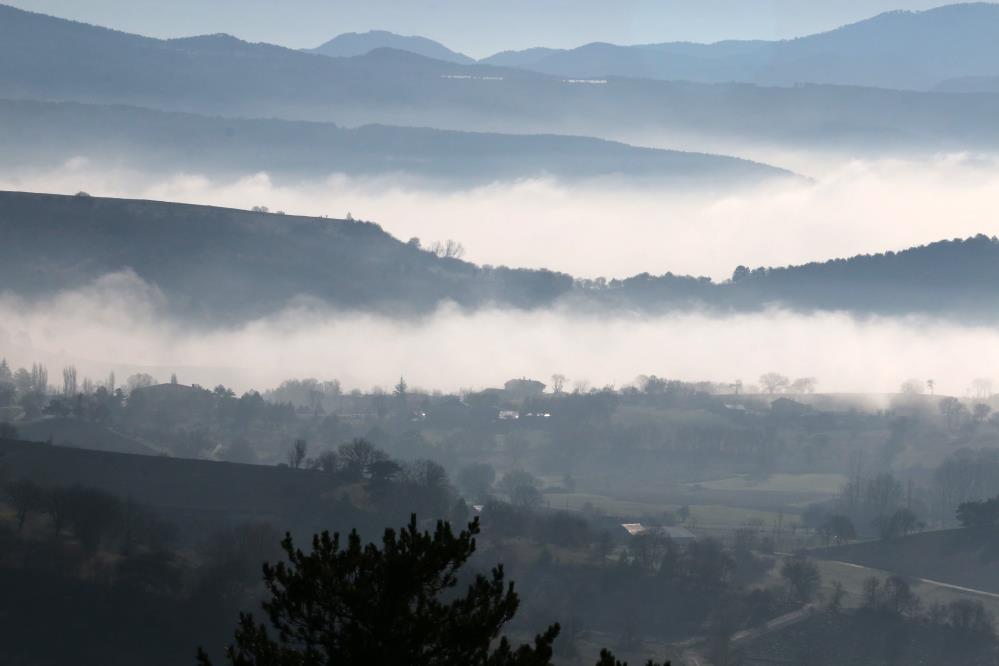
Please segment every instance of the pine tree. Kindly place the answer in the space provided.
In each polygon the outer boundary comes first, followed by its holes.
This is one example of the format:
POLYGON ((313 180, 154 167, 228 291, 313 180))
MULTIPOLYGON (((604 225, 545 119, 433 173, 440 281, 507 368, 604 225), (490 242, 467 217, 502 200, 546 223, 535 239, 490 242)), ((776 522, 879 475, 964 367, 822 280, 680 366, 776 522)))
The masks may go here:
MULTIPOLYGON (((355 529, 342 547, 339 533, 315 535, 310 554, 296 548, 289 533, 282 542, 288 563, 264 564, 264 579, 270 598, 262 604, 274 633, 247 613, 241 614, 233 645, 227 649, 227 660, 234 666, 320 666, 374 664, 417 666, 549 666, 559 627, 554 624, 528 644, 515 647, 499 633, 520 605, 512 583, 505 582, 502 565, 493 569, 490 576, 477 575, 463 594, 455 594, 459 571, 473 553, 479 526, 477 518, 456 536, 447 522, 439 521, 433 534, 418 530, 415 514, 401 531, 385 530, 381 548, 373 544, 363 545, 355 529)), ((605 650, 597 666, 624 666, 605 650)), ((198 664, 208 666, 212 663, 204 651, 199 649, 198 664)))

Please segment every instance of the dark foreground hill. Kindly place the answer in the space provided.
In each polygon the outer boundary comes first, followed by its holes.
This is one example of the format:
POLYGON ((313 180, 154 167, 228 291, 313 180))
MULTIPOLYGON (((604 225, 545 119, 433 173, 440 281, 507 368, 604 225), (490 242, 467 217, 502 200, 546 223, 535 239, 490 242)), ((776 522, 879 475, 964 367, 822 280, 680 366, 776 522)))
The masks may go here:
POLYGON ((78 156, 149 170, 175 170, 230 174, 265 171, 276 176, 323 177, 336 173, 363 176, 398 174, 424 179, 466 183, 545 176, 569 179, 619 175, 647 179, 661 185, 721 187, 791 176, 788 172, 741 159, 701 154, 641 148, 592 138, 546 135, 510 135, 371 125, 349 130, 331 123, 298 122, 273 119, 232 119, 127 107, 29 101, 0 100, 0 166, 54 166, 78 156))
MULTIPOLYGON (((936 243, 907 250, 779 268, 736 269, 731 279, 722 283, 690 276, 644 274, 621 280, 574 280, 571 276, 550 271, 481 266, 425 251, 415 242, 403 243, 373 223, 264 213, 195 205, 78 196, 1 192, 0 201, 0 282, 5 290, 30 299, 84 286, 113 272, 139 277, 154 304, 176 314, 193 315, 204 322, 232 322, 270 314, 290 306, 323 306, 404 316, 426 313, 449 301, 467 310, 492 306, 529 309, 565 304, 593 310, 623 309, 650 312, 690 309, 749 311, 774 306, 803 310, 834 310, 891 315, 910 314, 943 315, 976 321, 995 321, 999 316, 999 240, 984 236, 936 243)), ((138 286, 135 280, 119 280, 117 284, 138 286)))
POLYGON ((335 58, 217 35, 171 40, 151 39, 0 6, 0 97, 120 104, 216 115, 331 121, 348 125, 376 123, 485 131, 567 133, 600 136, 682 135, 755 142, 813 145, 869 151, 891 148, 971 149, 999 145, 999 95, 959 95, 820 85, 768 88, 739 83, 710 84, 619 78, 593 82, 487 65, 461 65, 384 47, 353 58, 335 58))
POLYGON ((0 440, 0 460, 8 478, 29 480, 46 487, 80 486, 100 489, 121 498, 130 498, 135 502, 176 518, 225 523, 254 520, 271 520, 293 513, 297 501, 318 497, 331 486, 321 474, 280 467, 141 455, 65 447, 30 441, 0 440))

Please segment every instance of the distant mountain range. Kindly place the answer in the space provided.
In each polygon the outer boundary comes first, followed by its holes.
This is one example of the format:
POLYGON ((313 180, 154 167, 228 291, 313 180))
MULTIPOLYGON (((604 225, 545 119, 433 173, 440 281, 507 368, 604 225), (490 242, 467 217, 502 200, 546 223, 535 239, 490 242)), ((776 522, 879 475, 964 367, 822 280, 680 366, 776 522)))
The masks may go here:
POLYGON ((428 312, 448 301, 470 309, 494 306, 527 309, 563 304, 605 311, 620 309, 659 312, 705 308, 723 311, 752 311, 775 305, 801 310, 837 310, 888 315, 923 314, 977 321, 999 321, 999 240, 982 236, 894 252, 781 268, 736 269, 731 280, 720 284, 701 277, 644 274, 623 280, 589 281, 550 271, 477 266, 454 258, 442 258, 396 239, 372 223, 249 212, 241 210, 160 202, 4 192, 0 194, 0 281, 3 289, 28 299, 83 285, 108 273, 130 270, 163 293, 167 307, 174 313, 217 324, 264 316, 297 302, 405 316, 428 312))
MULTIPOLYGON (((913 90, 939 89, 946 80, 999 76, 999 3, 954 4, 922 12, 892 11, 826 32, 782 41, 732 40, 709 44, 678 42, 621 46, 607 43, 591 43, 572 49, 533 48, 517 51, 505 51, 483 59, 478 63, 510 68, 519 68, 560 77, 581 78, 623 77, 713 83, 741 82, 769 86, 789 86, 803 83, 860 86, 913 90)), ((338 36, 312 52, 333 56, 356 56, 387 47, 459 64, 472 64, 476 61, 437 42, 419 37, 404 37, 380 30, 363 34, 351 33, 338 36)))
POLYGON ((99 104, 122 104, 211 115, 327 121, 349 126, 375 123, 511 133, 552 133, 610 137, 681 134, 689 138, 792 145, 796 148, 820 145, 869 152, 910 147, 953 150, 999 146, 999 96, 905 92, 839 86, 761 87, 745 84, 708 84, 613 78, 605 82, 577 82, 516 68, 451 63, 384 47, 353 58, 335 58, 263 44, 250 44, 222 34, 173 40, 150 39, 0 6, 0 98, 80 101, 99 104))
POLYGON ((147 171, 189 171, 242 175, 263 170, 274 176, 319 177, 340 173, 358 176, 397 174, 458 184, 470 184, 544 176, 575 179, 622 175, 660 185, 727 187, 792 176, 784 170, 735 158, 642 148, 592 138, 548 135, 504 135, 376 125, 350 129, 331 124, 271 119, 250 120, 213 117, 124 106, 103 106, 74 103, 0 100, 0 165, 55 166, 77 156, 147 171))
POLYGON ((420 36, 404 36, 385 31, 374 30, 364 33, 344 33, 311 50, 311 52, 332 57, 353 57, 367 54, 376 49, 387 48, 405 51, 433 59, 460 64, 475 64, 475 60, 465 55, 451 50, 438 42, 420 36))
POLYGON ((500 53, 481 61, 486 64, 522 68, 553 75, 578 78, 616 76, 715 83, 740 82, 771 86, 788 86, 802 83, 865 86, 898 89, 929 90, 946 80, 961 77, 999 75, 999 5, 988 3, 950 5, 923 12, 893 11, 831 31, 790 40, 774 41, 726 41, 712 44, 670 43, 629 46, 595 43, 568 50, 537 49, 500 53))

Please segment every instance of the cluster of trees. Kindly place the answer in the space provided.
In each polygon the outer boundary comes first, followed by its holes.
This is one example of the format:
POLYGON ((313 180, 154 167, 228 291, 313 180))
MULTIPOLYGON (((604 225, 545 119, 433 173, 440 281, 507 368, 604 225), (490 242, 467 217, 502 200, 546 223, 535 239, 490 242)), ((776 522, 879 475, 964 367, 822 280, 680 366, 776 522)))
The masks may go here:
POLYGON ((805 377, 792 380, 785 376, 774 372, 770 372, 762 375, 759 379, 759 384, 763 391, 770 395, 781 393, 797 395, 811 394, 815 392, 818 381, 815 377, 805 377))
POLYGON ((957 517, 962 526, 967 527, 972 527, 993 526, 999 524, 999 496, 997 496, 986 500, 965 502, 960 504, 956 512, 957 517))
POLYGON ((883 539, 896 538, 924 528, 925 524, 916 512, 911 493, 904 488, 902 482, 890 473, 884 472, 868 477, 859 474, 850 479, 844 486, 837 501, 834 514, 816 526, 821 532, 841 540, 849 540, 856 537, 857 530, 872 531, 883 539))
POLYGON ((900 576, 891 576, 883 580, 876 577, 870 577, 864 581, 862 604, 864 610, 916 619, 932 624, 949 627, 963 634, 973 637, 995 638, 996 632, 994 618, 981 602, 963 599, 944 604, 936 603, 925 609, 920 597, 913 592, 908 582, 900 576))
POLYGON ((991 448, 977 449, 960 449, 949 456, 938 466, 933 475, 933 487, 937 511, 943 524, 951 524, 959 507, 963 504, 972 504, 981 500, 999 495, 999 449, 991 448))
POLYGON ((173 541, 176 531, 171 524, 159 518, 156 513, 131 501, 124 501, 99 489, 79 486, 65 487, 44 487, 24 478, 5 482, 2 487, 3 497, 13 510, 16 532, 20 535, 31 516, 47 517, 50 533, 56 540, 71 535, 87 555, 94 556, 108 539, 116 538, 122 552, 128 552, 137 547, 163 548, 173 541))

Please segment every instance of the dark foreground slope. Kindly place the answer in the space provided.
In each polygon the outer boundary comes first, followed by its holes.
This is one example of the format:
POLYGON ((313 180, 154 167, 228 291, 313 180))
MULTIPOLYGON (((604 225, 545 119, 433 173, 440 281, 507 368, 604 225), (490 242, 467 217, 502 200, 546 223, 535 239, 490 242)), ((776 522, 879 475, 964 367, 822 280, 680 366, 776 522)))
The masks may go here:
POLYGON ((833 310, 890 315, 917 314, 951 316, 969 321, 995 321, 999 316, 999 240, 984 236, 937 243, 901 251, 778 268, 737 269, 730 280, 720 283, 688 276, 643 274, 623 280, 587 281, 551 271, 479 266, 453 258, 444 258, 392 237, 374 223, 282 215, 186 204, 76 196, 0 192, 0 286, 23 297, 41 297, 90 284, 110 273, 141 277, 103 283, 104 287, 138 286, 155 307, 217 323, 267 315, 290 306, 325 306, 406 316, 429 312, 447 301, 469 309, 493 306, 529 309, 569 304, 593 310, 623 309, 650 312, 703 308, 725 311, 750 311, 776 306, 806 311, 833 310))
POLYGON ((0 458, 8 478, 29 480, 46 487, 63 487, 80 486, 98 489, 152 508, 171 518, 219 523, 255 520, 273 520, 293 513, 297 502, 314 499, 329 488, 329 481, 318 472, 314 474, 284 467, 266 466, 131 454, 65 447, 30 441, 0 440, 0 458))
POLYGON ((630 179, 647 178, 661 185, 721 187, 791 176, 788 172, 752 162, 728 157, 642 148, 592 138, 550 135, 510 135, 371 125, 349 130, 330 123, 235 119, 127 107, 29 101, 0 100, 0 167, 55 166, 77 156, 154 171, 173 170, 231 174, 265 171, 276 176, 323 177, 336 173, 363 176, 399 174, 421 179, 465 183, 547 176, 570 179, 620 175, 630 179))
POLYGON ((251 44, 223 34, 176 40, 150 39, 0 6, 0 97, 128 104, 170 110, 223 115, 332 121, 349 125, 379 123, 509 132, 547 132, 610 136, 674 133, 746 142, 773 142, 875 151, 886 147, 975 148, 999 145, 999 95, 957 95, 818 85, 767 89, 747 84, 711 84, 613 78, 601 83, 580 82, 517 69, 446 62, 392 49, 380 49, 352 58, 334 58, 262 44, 251 44))

